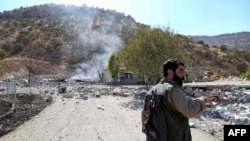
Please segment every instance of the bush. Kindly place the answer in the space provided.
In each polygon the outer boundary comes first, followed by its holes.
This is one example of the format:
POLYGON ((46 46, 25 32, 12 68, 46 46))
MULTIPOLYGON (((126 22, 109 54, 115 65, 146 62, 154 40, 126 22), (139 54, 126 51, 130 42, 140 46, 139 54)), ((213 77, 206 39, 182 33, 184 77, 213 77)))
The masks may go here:
POLYGON ((250 52, 244 51, 246 52, 242 52, 242 58, 249 62, 250 62, 250 52))
POLYGON ((220 48, 221 51, 224 52, 228 49, 227 48, 226 45, 221 45, 220 48))
POLYGON ((12 49, 12 45, 9 43, 6 43, 2 44, 1 48, 7 52, 11 51, 12 49))
POLYGON ((240 63, 236 65, 237 69, 240 73, 243 73, 247 71, 248 65, 244 63, 240 63))
POLYGON ((250 80, 250 72, 247 72, 243 74, 242 73, 241 78, 245 79, 250 80))
POLYGON ((206 57, 208 59, 212 59, 212 54, 211 56, 210 52, 206 51, 204 53, 204 57, 206 57))
POLYGON ((203 47, 208 48, 210 46, 208 44, 204 44, 203 47))
POLYGON ((14 54, 21 52, 21 51, 26 47, 22 44, 19 43, 15 45, 12 52, 14 54))
POLYGON ((0 59, 4 59, 7 55, 6 51, 5 51, 2 49, 0 49, 0 59))
POLYGON ((196 42, 199 44, 204 45, 204 41, 200 40, 196 42))
POLYGON ((54 38, 52 39, 51 39, 50 43, 55 49, 59 46, 62 46, 62 44, 61 40, 54 38))

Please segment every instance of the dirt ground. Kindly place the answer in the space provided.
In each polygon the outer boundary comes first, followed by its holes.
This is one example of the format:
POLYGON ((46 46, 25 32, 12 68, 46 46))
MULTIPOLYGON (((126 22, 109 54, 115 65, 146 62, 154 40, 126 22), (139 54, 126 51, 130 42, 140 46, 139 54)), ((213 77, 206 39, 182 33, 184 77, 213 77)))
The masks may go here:
MULTIPOLYGON (((77 141, 87 140, 90 141, 113 141, 117 140, 122 141, 141 141, 145 140, 145 136, 141 131, 141 127, 140 116, 142 105, 141 101, 136 100, 132 97, 106 96, 102 96, 99 98, 89 98, 86 100, 80 99, 76 97, 70 98, 63 98, 60 96, 55 96, 53 102, 43 103, 41 108, 28 111, 26 111, 26 115, 23 111, 15 115, 11 115, 1 120, 1 134, 0 141, 32 141, 36 140, 43 141, 70 141, 68 140, 77 141), (47 106, 43 111, 42 109, 47 105, 47 106), (21 118, 13 118, 17 116, 21 118), (19 121, 14 123, 15 120, 19 121)), ((218 141, 218 139, 209 134, 202 131, 196 128, 192 128, 193 141, 218 141)))
POLYGON ((16 107, 12 104, 14 100, 13 97, 15 96, 11 95, 0 95, 0 137, 16 129, 16 128, 36 115, 40 112, 47 106, 51 104, 52 99, 47 97, 46 98, 42 96, 34 94, 17 94, 16 97, 16 107))

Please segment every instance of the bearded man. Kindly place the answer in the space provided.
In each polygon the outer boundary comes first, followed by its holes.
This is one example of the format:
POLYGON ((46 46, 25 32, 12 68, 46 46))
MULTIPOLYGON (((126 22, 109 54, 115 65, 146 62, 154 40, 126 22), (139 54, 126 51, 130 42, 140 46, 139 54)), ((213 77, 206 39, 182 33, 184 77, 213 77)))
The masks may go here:
POLYGON ((142 125, 142 130, 146 135, 146 141, 190 141, 192 140, 190 128, 189 123, 189 118, 193 118, 202 113, 206 110, 207 105, 213 106, 211 101, 207 97, 191 98, 183 91, 182 86, 186 76, 185 71, 185 67, 182 62, 177 60, 169 59, 163 65, 163 74, 164 78, 154 87, 146 94, 145 99, 144 109, 142 111, 142 123, 146 123, 142 125), (147 103, 152 102, 152 96, 155 102, 153 103, 154 109, 152 108, 149 110, 147 109, 148 105, 147 103))

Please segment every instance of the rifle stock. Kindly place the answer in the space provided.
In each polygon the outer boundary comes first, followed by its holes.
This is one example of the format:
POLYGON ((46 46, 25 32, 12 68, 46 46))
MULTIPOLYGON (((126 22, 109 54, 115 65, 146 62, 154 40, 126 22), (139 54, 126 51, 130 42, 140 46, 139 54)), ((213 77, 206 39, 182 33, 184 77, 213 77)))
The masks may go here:
POLYGON ((150 120, 152 119, 152 115, 153 117, 152 111, 155 106, 155 93, 156 92, 152 91, 152 99, 151 99, 146 107, 146 108, 143 109, 142 114, 142 120, 143 124, 142 131, 147 134, 148 132, 153 138, 157 139, 156 132, 152 127, 150 124, 150 120))

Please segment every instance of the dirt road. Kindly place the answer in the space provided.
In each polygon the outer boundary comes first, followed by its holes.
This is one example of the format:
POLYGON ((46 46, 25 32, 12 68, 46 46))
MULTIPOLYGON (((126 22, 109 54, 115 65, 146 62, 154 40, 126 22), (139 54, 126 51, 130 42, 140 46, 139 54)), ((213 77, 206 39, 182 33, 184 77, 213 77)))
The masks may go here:
MULTIPOLYGON (((53 103, 42 111, 41 113, 17 128, 16 130, 0 138, 0 141, 141 141, 145 140, 145 137, 141 130, 140 114, 141 108, 141 101, 136 101, 131 97, 102 96, 99 98, 89 98, 88 100, 76 99, 77 98, 63 99, 57 97, 53 103)), ((217 141, 217 139, 210 135, 197 129, 192 129, 193 141, 217 141)))

